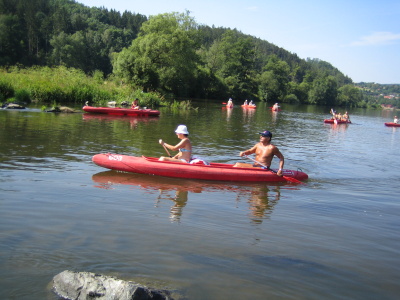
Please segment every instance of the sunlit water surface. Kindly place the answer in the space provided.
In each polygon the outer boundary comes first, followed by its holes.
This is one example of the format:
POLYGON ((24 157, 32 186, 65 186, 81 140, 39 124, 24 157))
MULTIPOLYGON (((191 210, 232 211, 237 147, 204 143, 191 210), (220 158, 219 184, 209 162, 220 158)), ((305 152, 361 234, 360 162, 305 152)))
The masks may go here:
POLYGON ((159 118, 141 118, 111 117, 81 114, 48 114, 34 108, 21 111, 0 111, 0 285, 1 299, 55 299, 50 289, 52 277, 64 270, 89 271, 131 280, 154 287, 172 290, 177 299, 398 299, 400 292, 400 238, 399 174, 400 128, 385 127, 384 123, 392 120, 393 112, 356 110, 350 112, 353 125, 325 125, 322 120, 328 117, 329 108, 283 105, 282 112, 272 113, 266 104, 260 104, 254 112, 236 107, 229 111, 217 103, 199 104, 199 112, 175 113, 163 109, 159 118), (201 181, 175 179, 108 171, 93 164, 90 159, 95 153, 108 152, 135 155, 159 156, 165 154, 157 141, 162 138, 172 145, 178 141, 173 131, 180 123, 188 126, 195 153, 210 161, 221 162, 250 162, 238 157, 239 151, 249 148, 258 140, 258 131, 268 129, 274 133, 273 141, 285 156, 287 169, 300 169, 308 174, 310 179, 305 185, 201 181))

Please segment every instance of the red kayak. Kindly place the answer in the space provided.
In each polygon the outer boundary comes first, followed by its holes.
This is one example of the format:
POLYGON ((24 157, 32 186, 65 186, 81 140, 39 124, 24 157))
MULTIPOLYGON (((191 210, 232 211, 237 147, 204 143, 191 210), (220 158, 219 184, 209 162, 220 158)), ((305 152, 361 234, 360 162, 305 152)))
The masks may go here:
POLYGON ((247 108, 251 109, 255 109, 256 107, 256 105, 241 105, 242 107, 247 109, 247 108))
POLYGON ((352 122, 349 120, 338 120, 330 119, 326 119, 325 118, 324 123, 335 124, 349 124, 352 122))
POLYGON ((400 127, 400 124, 398 123, 391 122, 387 122, 386 124, 385 122, 385 126, 392 127, 400 127))
POLYGON ((141 109, 123 108, 115 107, 117 108, 107 107, 100 107, 84 106, 83 109, 85 112, 94 113, 104 114, 115 115, 139 116, 159 116, 160 114, 161 113, 157 110, 147 109, 141 109))
POLYGON ((215 163, 210 163, 209 165, 201 164, 192 164, 176 162, 159 161, 158 158, 148 157, 137 157, 117 154, 105 153, 93 155, 92 161, 96 164, 102 167, 115 170, 143 174, 157 175, 160 176, 191 179, 197 179, 223 181, 269 182, 281 182, 290 181, 290 179, 301 180, 299 181, 308 179, 308 175, 304 172, 291 170, 283 170, 283 177, 277 175, 272 171, 259 168, 239 168, 233 167, 233 164, 215 163))

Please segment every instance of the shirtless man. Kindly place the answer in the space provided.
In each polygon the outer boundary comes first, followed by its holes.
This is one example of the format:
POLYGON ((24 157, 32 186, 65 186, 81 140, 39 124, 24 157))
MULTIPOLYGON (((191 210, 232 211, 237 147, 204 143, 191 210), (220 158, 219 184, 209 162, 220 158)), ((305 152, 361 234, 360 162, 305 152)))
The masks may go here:
POLYGON ((274 111, 278 111, 280 107, 278 103, 276 103, 272 106, 272 110, 274 111))
MULTIPOLYGON (((266 130, 267 131, 260 132, 260 142, 256 144, 251 148, 238 154, 242 157, 255 153, 256 155, 255 160, 262 164, 263 166, 270 167, 273 157, 276 156, 280 159, 279 170, 277 171, 277 175, 282 176, 282 170, 284 166, 284 157, 279 150, 275 145, 271 144, 272 133, 266 130)), ((257 163, 252 166, 257 167, 263 167, 257 163)))

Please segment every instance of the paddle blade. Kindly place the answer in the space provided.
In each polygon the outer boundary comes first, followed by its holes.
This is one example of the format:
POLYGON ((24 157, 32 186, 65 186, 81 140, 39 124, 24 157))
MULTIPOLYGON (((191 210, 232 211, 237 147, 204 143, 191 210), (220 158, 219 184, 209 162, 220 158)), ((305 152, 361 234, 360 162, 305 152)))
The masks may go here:
POLYGON ((224 105, 228 104, 226 102, 222 102, 223 106, 224 105))
POLYGON ((294 178, 285 176, 282 176, 285 180, 291 182, 300 184, 304 184, 304 183, 294 178))

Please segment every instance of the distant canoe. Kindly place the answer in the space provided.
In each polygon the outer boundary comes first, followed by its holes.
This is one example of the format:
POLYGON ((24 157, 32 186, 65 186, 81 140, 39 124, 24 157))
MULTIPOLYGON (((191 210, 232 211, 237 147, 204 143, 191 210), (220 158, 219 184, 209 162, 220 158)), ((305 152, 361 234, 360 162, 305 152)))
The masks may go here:
POLYGON ((387 122, 386 124, 385 122, 385 126, 392 127, 400 127, 400 124, 398 123, 391 122, 387 122))
POLYGON ((84 106, 83 109, 85 112, 103 114, 115 115, 140 116, 159 116, 160 112, 161 111, 149 109, 141 109, 123 108, 115 107, 117 108, 107 107, 100 107, 84 106))
POLYGON ((350 124, 351 122, 350 120, 344 121, 346 120, 338 120, 330 119, 326 119, 325 118, 324 123, 335 124, 335 123, 338 124, 350 124))
POLYGON ((247 109, 247 108, 251 109, 255 109, 256 107, 256 105, 241 105, 242 107, 247 109))

